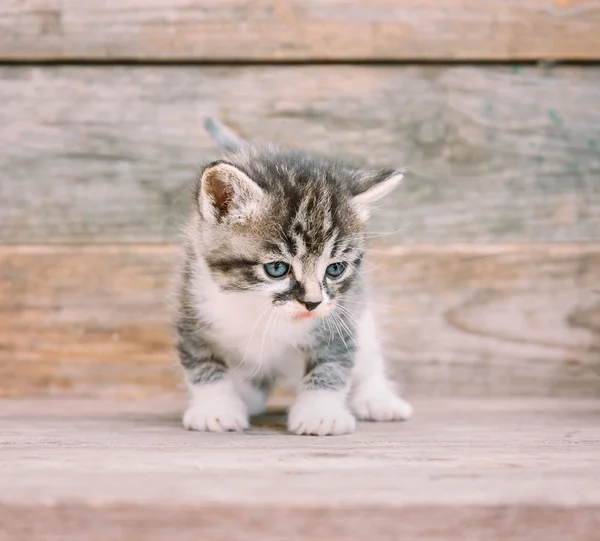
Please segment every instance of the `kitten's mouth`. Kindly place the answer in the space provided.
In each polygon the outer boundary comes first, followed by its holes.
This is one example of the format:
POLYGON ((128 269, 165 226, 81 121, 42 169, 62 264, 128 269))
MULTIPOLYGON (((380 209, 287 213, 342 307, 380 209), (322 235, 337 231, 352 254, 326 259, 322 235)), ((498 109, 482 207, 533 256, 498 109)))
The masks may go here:
POLYGON ((306 320, 315 317, 315 316, 316 315, 311 312, 302 312, 302 313, 294 315, 293 318, 293 319, 298 320, 306 320))

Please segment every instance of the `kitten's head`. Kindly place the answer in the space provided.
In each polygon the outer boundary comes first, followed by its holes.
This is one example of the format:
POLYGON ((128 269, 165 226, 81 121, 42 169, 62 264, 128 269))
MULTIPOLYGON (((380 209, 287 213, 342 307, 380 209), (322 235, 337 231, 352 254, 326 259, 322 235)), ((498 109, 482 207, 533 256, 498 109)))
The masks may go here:
POLYGON ((197 185, 195 229, 192 233, 197 247, 215 281, 223 291, 250 292, 262 295, 272 303, 273 308, 295 320, 307 319, 327 315, 343 295, 348 293, 358 280, 365 246, 365 227, 372 204, 390 192, 401 181, 402 173, 394 170, 370 172, 361 171, 295 151, 270 148, 251 148, 205 166, 197 185))

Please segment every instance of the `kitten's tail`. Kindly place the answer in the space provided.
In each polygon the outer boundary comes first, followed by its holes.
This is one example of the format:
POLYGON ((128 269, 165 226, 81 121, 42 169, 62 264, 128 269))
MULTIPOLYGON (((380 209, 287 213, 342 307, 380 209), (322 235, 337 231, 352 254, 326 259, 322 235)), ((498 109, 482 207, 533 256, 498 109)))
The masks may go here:
POLYGON ((248 142, 218 120, 207 116, 204 121, 204 127, 218 145, 227 152, 236 152, 248 145, 248 142))

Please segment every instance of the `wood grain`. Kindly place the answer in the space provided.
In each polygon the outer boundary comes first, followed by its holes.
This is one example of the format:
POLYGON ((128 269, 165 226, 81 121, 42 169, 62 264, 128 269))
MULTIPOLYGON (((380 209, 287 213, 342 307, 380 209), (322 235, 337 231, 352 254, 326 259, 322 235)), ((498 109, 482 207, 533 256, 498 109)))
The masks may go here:
POLYGON ((133 539, 143 541, 241 540, 245 541, 327 539, 362 541, 377 532, 377 540, 470 541, 474 540, 509 541, 595 541, 600 523, 600 459, 598 453, 600 402, 572 400, 486 400, 425 402, 416 403, 418 415, 408 423, 360 423, 354 435, 326 438, 300 438, 285 433, 284 417, 264 416, 245 434, 202 434, 184 431, 179 423, 183 404, 148 401, 137 402, 50 400, 5 400, 0 402, 2 458, 0 462, 0 541, 63 539, 102 541, 133 539))
MULTIPOLYGON (((450 532, 453 541, 470 541, 475 538, 490 541, 537 541, 541 538, 547 541, 596 541, 600 520, 599 506, 579 506, 575 508, 547 505, 522 506, 443 506, 425 505, 397 508, 391 507, 367 508, 356 506, 315 508, 309 507, 207 505, 176 507, 155 504, 103 505, 70 502, 56 505, 28 505, 0 504, 0 521, 4 526, 0 533, 0 541, 46 541, 50 536, 60 538, 66 535, 80 541, 120 541, 124 535, 139 541, 194 541, 201 537, 216 541, 279 541, 284 538, 290 541, 305 541, 334 533, 336 541, 362 541, 373 533, 375 524, 378 541, 396 541, 400 535, 403 539, 430 541, 446 541, 450 532)), ((281 484, 286 485, 289 479, 283 479, 281 484)))
POLYGON ((204 114, 214 114, 238 127, 245 136, 308 148, 364 164, 409 167, 405 184, 381 206, 373 222, 374 232, 401 232, 383 238, 393 242, 451 242, 596 241, 600 233, 600 68, 407 67, 313 66, 261 67, 3 67, 0 75, 0 243, 173 242, 184 219, 190 187, 202 161, 218 155, 202 126, 204 114))
POLYGON ((0 58, 15 60, 81 59, 86 60, 189 60, 218 61, 243 60, 266 61, 291 60, 395 60, 434 59, 473 60, 556 59, 596 60, 600 58, 600 3, 596 0, 389 0, 385 1, 305 0, 222 0, 218 2, 195 0, 130 0, 126 3, 113 0, 4 0, 0 8, 0 58))
MULTIPOLYGON (((529 246, 418 245, 402 247, 374 247, 368 268, 377 286, 375 304, 383 331, 386 355, 409 395, 442 396, 598 396, 600 392, 600 293, 600 246, 535 245, 529 246)), ((10 396, 64 394, 95 396, 145 396, 173 390, 177 385, 177 362, 171 346, 170 313, 167 301, 175 248, 168 246, 112 246, 74 247, 0 247, 0 395, 10 396)))

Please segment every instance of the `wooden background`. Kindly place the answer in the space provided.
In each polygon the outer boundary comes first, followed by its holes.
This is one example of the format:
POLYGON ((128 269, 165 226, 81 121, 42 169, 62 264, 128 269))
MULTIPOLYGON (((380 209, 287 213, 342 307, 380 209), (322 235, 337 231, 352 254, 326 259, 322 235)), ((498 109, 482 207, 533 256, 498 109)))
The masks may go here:
POLYGON ((190 186, 200 163, 218 154, 202 127, 203 116, 216 115, 246 136, 318 150, 364 164, 409 167, 406 183, 380 208, 371 229, 384 235, 373 239, 370 271, 378 286, 377 307, 386 338, 386 351, 408 395, 525 396, 600 396, 600 66, 600 0, 441 0, 437 1, 245 0, 206 1, 4 0, 0 6, 0 396, 48 395, 143 396, 172 390, 179 384, 170 328, 169 288, 180 224, 184 221, 190 186))

